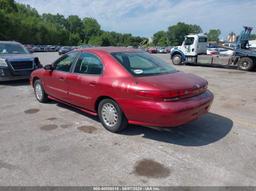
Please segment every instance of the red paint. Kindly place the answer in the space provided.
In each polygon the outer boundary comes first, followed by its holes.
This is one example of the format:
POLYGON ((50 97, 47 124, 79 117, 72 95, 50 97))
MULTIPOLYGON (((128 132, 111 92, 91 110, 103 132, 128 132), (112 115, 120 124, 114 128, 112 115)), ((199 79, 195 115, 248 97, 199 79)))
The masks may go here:
POLYGON ((31 81, 36 77, 41 79, 46 92, 53 99, 67 103, 81 110, 95 115, 97 112, 97 100, 103 97, 109 97, 116 101, 119 105, 130 123, 148 126, 168 127, 172 127, 184 124, 193 120, 208 112, 213 100, 213 94, 207 88, 207 81, 199 77, 192 74, 187 74, 183 72, 177 72, 168 74, 142 77, 136 77, 132 75, 116 60, 109 54, 112 52, 137 51, 133 49, 119 48, 92 48, 88 49, 76 50, 82 52, 87 52, 95 54, 101 59, 103 66, 103 73, 100 75, 92 75, 69 73, 57 71, 47 71, 43 69, 39 69, 33 72, 31 76, 31 81))

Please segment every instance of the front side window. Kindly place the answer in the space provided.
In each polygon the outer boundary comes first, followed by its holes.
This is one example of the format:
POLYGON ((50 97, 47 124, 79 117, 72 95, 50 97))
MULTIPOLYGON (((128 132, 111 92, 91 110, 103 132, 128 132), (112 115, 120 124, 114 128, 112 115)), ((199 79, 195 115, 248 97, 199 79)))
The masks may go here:
POLYGON ((26 49, 26 48, 21 45, 22 44, 10 43, 0 43, 0 54, 29 54, 29 53, 26 49))
POLYGON ((128 72, 135 76, 144 76, 157 75, 171 73, 176 72, 176 69, 171 66, 170 64, 166 63, 162 60, 147 53, 141 52, 119 52, 115 53, 112 53, 112 56, 121 64, 125 67, 128 72))
POLYGON ((185 45, 192 45, 194 42, 194 37, 187 37, 185 40, 185 45))
POLYGON ((69 72, 72 65, 76 59, 79 53, 77 52, 72 52, 70 53, 65 55, 58 60, 57 61, 54 65, 55 70, 67 72, 69 72))
POLYGON ((75 67, 74 73, 87 74, 101 74, 103 67, 103 66, 99 58, 96 56, 92 54, 86 53, 82 53, 78 59, 78 60, 75 67))

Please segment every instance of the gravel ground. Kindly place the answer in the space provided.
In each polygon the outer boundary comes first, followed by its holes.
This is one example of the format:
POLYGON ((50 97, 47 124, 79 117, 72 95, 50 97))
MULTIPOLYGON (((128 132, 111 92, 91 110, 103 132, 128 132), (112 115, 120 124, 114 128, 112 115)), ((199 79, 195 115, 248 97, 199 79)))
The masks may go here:
MULTIPOLYGON (((41 104, 37 102, 27 81, 0 83, 0 186, 60 186, 103 185, 107 186, 116 185, 138 185, 165 186, 169 185, 196 186, 243 186, 247 185, 256 186, 256 144, 255 140, 256 132, 255 120, 256 116, 256 72, 246 72, 230 69, 195 66, 174 66, 179 70, 199 75, 209 81, 209 89, 214 93, 215 97, 210 113, 191 123, 163 131, 137 126, 131 126, 120 134, 114 134, 106 131, 98 121, 98 119, 54 101, 47 104, 41 104)), ((59 56, 55 53, 37 53, 43 64, 49 64, 59 56)), ((168 55, 156 55, 167 61, 171 63, 168 55)))

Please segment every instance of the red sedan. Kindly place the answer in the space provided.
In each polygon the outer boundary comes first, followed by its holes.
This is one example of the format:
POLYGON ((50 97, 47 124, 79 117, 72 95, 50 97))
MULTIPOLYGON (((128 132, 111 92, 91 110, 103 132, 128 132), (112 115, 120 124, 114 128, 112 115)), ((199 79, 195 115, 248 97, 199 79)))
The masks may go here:
POLYGON ((172 127, 184 124, 196 119, 202 115, 208 112, 213 99, 213 94, 207 88, 207 81, 192 74, 188 74, 176 70, 169 64, 145 52, 133 49, 121 48, 90 48, 86 49, 76 50, 66 54, 53 63, 33 72, 31 76, 31 84, 33 85, 36 97, 39 102, 45 102, 50 99, 68 104, 89 113, 93 115, 98 115, 104 127, 111 132, 117 132, 125 128, 129 123, 146 126, 165 127, 172 127))

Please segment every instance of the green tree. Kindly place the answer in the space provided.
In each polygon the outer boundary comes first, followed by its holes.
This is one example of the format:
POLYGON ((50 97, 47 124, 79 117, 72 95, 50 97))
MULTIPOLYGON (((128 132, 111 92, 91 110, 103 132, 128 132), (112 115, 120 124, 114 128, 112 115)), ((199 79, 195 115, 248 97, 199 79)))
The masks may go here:
POLYGON ((166 46, 168 44, 167 39, 168 41, 167 36, 167 32, 163 31, 160 31, 158 32, 153 35, 153 44, 156 46, 166 46))
POLYGON ((39 17, 39 15, 36 9, 35 9, 31 7, 29 6, 31 5, 16 4, 16 10, 18 13, 20 15, 28 17, 39 17))
POLYGON ((102 31, 99 23, 94 18, 86 18, 82 19, 75 15, 72 15, 66 18, 62 15, 58 14, 44 14, 42 15, 38 14, 37 10, 27 5, 17 3, 13 0, 0 0, 0 40, 14 40, 28 44, 47 44, 70 45, 75 45, 84 43, 88 43, 93 45, 112 46, 129 46, 127 45, 138 46, 142 42, 146 42, 145 38, 133 36, 130 34, 124 34, 113 32, 102 31))
POLYGON ((47 13, 49 14, 44 13, 42 16, 42 18, 45 22, 49 22, 59 26, 63 28, 67 27, 67 21, 64 16, 60 14, 56 14, 56 15, 51 14, 47 13))
POLYGON ((208 33, 207 32, 208 41, 219 41, 219 37, 221 33, 222 32, 218 29, 210 29, 208 33))
POLYGON ((256 34, 251 34, 250 39, 251 40, 256 40, 256 34))
POLYGON ((83 35, 83 39, 85 43, 88 43, 89 39, 92 37, 100 35, 101 31, 100 26, 96 19, 92 18, 87 18, 89 17, 85 18, 84 18, 82 22, 83 23, 83 27, 82 31, 83 35))
POLYGON ((202 33, 202 31, 201 27, 197 25, 193 25, 180 22, 175 25, 169 27, 167 33, 167 37, 170 45, 174 45, 175 46, 179 45, 183 42, 184 38, 185 35, 192 34, 202 33))
POLYGON ((80 41, 80 37, 78 33, 70 33, 69 38, 69 45, 79 44, 80 41))
POLYGON ((93 36, 89 39, 88 44, 96 46, 101 46, 103 44, 102 37, 100 36, 93 36))
POLYGON ((67 18, 66 26, 67 30, 71 32, 72 33, 76 33, 80 35, 82 31, 83 24, 80 18, 76 15, 72 15, 67 18))
POLYGON ((17 11, 17 7, 15 1, 13 0, 0 0, 0 10, 5 10, 7 12, 12 12, 17 11))

